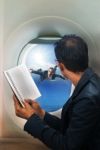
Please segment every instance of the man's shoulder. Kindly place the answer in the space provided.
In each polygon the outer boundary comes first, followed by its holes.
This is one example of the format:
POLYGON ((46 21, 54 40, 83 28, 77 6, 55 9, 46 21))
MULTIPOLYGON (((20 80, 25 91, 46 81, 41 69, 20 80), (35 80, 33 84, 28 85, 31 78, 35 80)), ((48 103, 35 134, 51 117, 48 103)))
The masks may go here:
POLYGON ((94 74, 89 80, 88 86, 94 89, 95 90, 99 90, 100 93, 100 78, 95 72, 94 74))
POLYGON ((100 77, 96 74, 94 74, 89 80, 86 85, 83 89, 81 93, 82 94, 86 97, 99 97, 100 99, 100 77))

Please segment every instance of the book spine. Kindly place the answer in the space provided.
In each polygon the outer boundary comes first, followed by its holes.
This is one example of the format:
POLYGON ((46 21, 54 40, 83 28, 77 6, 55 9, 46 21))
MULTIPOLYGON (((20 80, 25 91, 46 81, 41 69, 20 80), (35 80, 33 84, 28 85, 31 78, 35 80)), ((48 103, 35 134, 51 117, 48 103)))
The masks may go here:
POLYGON ((22 101, 25 99, 23 97, 17 88, 9 73, 7 71, 6 73, 7 75, 10 80, 11 83, 13 87, 12 89, 15 93, 18 99, 22 101))

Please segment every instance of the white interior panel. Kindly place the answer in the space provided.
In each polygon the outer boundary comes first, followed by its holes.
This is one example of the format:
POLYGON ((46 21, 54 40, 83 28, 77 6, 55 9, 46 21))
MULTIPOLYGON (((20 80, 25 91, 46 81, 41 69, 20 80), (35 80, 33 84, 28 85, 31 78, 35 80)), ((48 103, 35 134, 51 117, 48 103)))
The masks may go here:
POLYGON ((0 96, 1 94, 0 98, 1 96, 0 101, 0 138, 2 135, 2 123, 3 125, 2 118, 2 112, 3 108, 2 104, 3 96, 3 77, 2 73, 3 65, 3 1, 0 1, 0 96))
POLYGON ((100 11, 100 1, 98 0, 93 1, 89 0, 74 0, 76 1, 70 0, 60 0, 58 3, 58 0, 49 1, 47 0, 30 0, 32 1, 26 0, 4 0, 2 5, 0 0, 0 9, 2 17, 0 15, 0 33, 2 37, 0 36, 0 73, 0 79, 1 77, 0 86, 1 84, 0 91, 1 95, 0 102, 0 107, 3 102, 3 106, 0 110, 0 121, 2 117, 4 122, 0 122, 0 130, 2 124, 2 135, 0 132, 0 137, 28 137, 21 128, 23 127, 24 121, 15 116, 13 103, 12 98, 12 93, 4 78, 4 84, 2 82, 2 71, 11 67, 16 66, 19 54, 22 48, 31 40, 40 36, 62 36, 66 34, 76 34, 84 38, 87 42, 89 46, 89 52, 90 64, 94 69, 94 70, 100 74, 100 66, 99 68, 100 62, 100 21, 99 17, 100 11), (2 11, 4 7, 4 12, 2 11))

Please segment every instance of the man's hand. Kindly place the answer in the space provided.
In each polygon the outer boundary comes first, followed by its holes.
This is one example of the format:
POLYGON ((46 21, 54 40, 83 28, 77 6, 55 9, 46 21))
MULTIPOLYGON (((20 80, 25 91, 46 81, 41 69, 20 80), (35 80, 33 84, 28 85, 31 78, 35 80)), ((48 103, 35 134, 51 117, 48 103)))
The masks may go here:
POLYGON ((25 102, 29 103, 35 111, 35 112, 42 120, 44 118, 45 114, 45 112, 36 101, 30 100, 25 100, 25 102))
POLYGON ((23 103, 25 107, 26 108, 22 108, 19 103, 15 95, 13 97, 15 109, 15 112, 17 116, 22 118, 27 119, 30 117, 31 117, 32 114, 35 114, 35 111, 32 107, 27 101, 23 102, 23 103))

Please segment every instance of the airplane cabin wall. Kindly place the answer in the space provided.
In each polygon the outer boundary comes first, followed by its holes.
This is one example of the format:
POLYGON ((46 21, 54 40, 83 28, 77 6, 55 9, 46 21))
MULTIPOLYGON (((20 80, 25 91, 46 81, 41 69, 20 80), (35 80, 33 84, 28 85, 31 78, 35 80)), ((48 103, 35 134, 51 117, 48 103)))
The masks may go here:
MULTIPOLYGON (((0 52, 2 55, 0 60, 1 62, 3 57, 3 62, 4 63, 0 62, 1 68, 6 69, 16 65, 17 61, 18 55, 22 47, 30 40, 38 36, 44 32, 46 34, 47 31, 47 34, 50 27, 51 32, 61 34, 59 35, 64 35, 66 30, 66 33, 70 33, 69 28, 67 29, 68 22, 70 22, 71 27, 70 28, 74 32, 76 28, 77 30, 77 34, 79 30, 79 35, 81 35, 86 38, 89 43, 90 47, 89 54, 91 59, 91 63, 96 71, 96 72, 100 73, 99 65, 100 63, 99 57, 100 55, 100 41, 99 43, 100 35, 100 21, 99 17, 100 11, 100 4, 99 0, 92 1, 90 0, 74 0, 76 1, 70 0, 50 0, 52 1, 46 0, 30 0, 32 1, 26 0, 4 0, 4 4, 0 5, 0 11, 3 5, 4 6, 4 10, 3 15, 4 19, 0 18, 3 26, 3 31, 1 26, 0 28, 2 34, 2 30, 3 32, 3 37, 4 38, 0 39, 0 43, 4 42, 2 43, 5 45, 0 44, 1 49, 1 51, 4 45, 3 54, 2 52, 0 52), (62 23, 59 23, 61 19, 62 23), (74 30, 74 26, 75 24, 75 28, 74 30), (40 25, 37 24, 40 23, 40 25), (33 24, 33 29, 32 27, 33 24), (92 44, 92 49, 91 47, 92 44)), ((6 84, 4 78, 4 96, 2 93, 2 88, 1 91, 0 105, 1 107, 3 102, 2 113, 0 108, 0 114, 3 118, 3 123, 0 122, 0 129, 2 123, 2 134, 0 134, 1 137, 27 137, 27 136, 24 132, 12 119, 9 115, 8 110, 10 111, 10 107, 14 110, 13 106, 11 105, 7 106, 7 101, 11 100, 12 94, 10 90, 6 84)), ((2 76, 0 72, 0 74, 2 80, 2 76)), ((0 84, 3 87, 2 83, 0 83, 0 84)), ((18 120, 16 116, 14 117, 18 120)))
POLYGON ((1 0, 0 3, 0 98, 1 96, 0 101, 0 138, 2 135, 2 126, 3 122, 2 121, 2 116, 3 118, 2 113, 3 107, 2 107, 3 93, 3 76, 2 72, 3 66, 3 0, 1 0))

